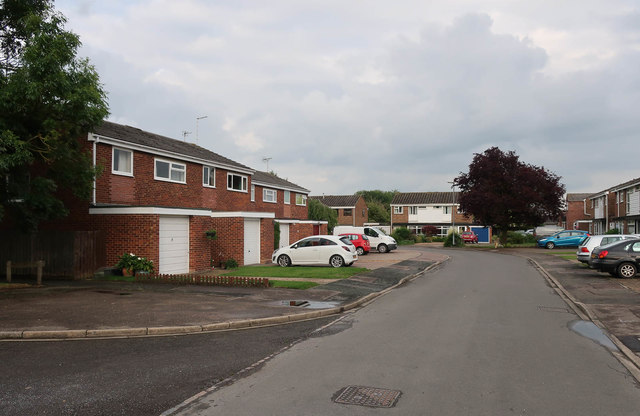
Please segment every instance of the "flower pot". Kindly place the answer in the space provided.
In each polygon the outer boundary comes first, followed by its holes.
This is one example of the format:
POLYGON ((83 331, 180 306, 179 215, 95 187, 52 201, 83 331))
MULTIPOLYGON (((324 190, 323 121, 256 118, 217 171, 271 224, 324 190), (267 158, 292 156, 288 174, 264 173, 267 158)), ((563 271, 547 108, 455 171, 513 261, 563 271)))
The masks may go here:
POLYGON ((133 270, 125 268, 123 268, 122 271, 122 275, 126 277, 134 276, 135 272, 133 270))

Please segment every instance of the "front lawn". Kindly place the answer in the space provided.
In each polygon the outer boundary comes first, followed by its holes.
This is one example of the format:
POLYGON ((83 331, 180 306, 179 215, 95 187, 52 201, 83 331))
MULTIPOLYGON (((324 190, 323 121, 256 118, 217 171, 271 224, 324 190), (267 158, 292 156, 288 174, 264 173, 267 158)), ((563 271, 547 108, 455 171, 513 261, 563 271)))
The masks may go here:
POLYGON ((353 275, 369 271, 366 268, 346 267, 335 268, 331 267, 296 266, 290 267, 266 266, 244 266, 232 270, 222 276, 262 277, 271 278, 303 278, 326 279, 345 279, 353 275))

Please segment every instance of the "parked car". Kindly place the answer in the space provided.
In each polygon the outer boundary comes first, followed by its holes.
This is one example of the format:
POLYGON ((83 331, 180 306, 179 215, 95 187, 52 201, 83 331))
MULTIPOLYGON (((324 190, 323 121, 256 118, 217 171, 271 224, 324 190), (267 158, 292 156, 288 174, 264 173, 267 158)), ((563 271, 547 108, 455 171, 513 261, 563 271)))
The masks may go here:
POLYGON ((588 264, 592 250, 599 246, 605 245, 626 239, 640 238, 639 235, 626 234, 628 235, 620 234, 607 234, 605 235, 591 235, 584 240, 578 248, 576 255, 578 261, 588 264))
POLYGON ((594 268, 602 272, 608 272, 609 274, 623 278, 631 278, 635 276, 640 266, 640 238, 625 240, 594 248, 591 254, 589 265, 594 268))
POLYGON ((545 225, 541 226, 533 228, 533 234, 537 240, 551 236, 559 232, 565 230, 561 227, 556 225, 545 225))
POLYGON ((366 227, 344 226, 336 226, 333 230, 333 235, 338 235, 348 233, 364 234, 369 238, 370 246, 381 253, 386 253, 397 248, 397 242, 393 237, 389 236, 381 229, 377 227, 368 226, 366 227))
POLYGON ((334 267, 351 266, 358 258, 356 248, 348 238, 329 235, 317 235, 304 238, 290 245, 274 251, 272 255, 272 262, 284 267, 295 265, 309 265, 313 264, 328 265, 334 267))
POLYGON ((554 234, 549 237, 543 238, 538 241, 538 247, 545 247, 548 249, 552 249, 556 247, 573 246, 579 246, 583 241, 587 237, 591 235, 588 232, 579 230, 566 230, 554 234))
POLYGON ((471 231, 464 231, 461 233, 461 237, 464 243, 478 243, 478 236, 474 233, 471 231))
POLYGON ((370 251, 370 243, 369 239, 366 235, 362 234, 357 234, 341 234, 338 236, 343 236, 349 239, 354 246, 356 247, 356 251, 358 256, 367 255, 370 251))

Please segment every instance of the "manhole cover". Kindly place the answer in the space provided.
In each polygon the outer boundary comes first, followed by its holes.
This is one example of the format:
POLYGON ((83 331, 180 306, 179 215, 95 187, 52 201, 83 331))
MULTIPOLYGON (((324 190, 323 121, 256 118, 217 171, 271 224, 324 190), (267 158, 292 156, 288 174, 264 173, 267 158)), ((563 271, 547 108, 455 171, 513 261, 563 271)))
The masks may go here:
POLYGON ((360 386, 347 386, 338 391, 334 396, 332 400, 336 403, 374 407, 390 408, 394 407, 401 394, 402 391, 360 386))

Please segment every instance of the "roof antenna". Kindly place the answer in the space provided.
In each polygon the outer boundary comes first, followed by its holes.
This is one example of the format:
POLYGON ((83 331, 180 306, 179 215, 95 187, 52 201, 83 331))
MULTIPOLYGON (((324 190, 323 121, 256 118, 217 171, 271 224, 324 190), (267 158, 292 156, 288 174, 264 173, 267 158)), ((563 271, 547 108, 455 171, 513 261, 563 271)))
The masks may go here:
POLYGON ((182 133, 183 137, 183 141, 186 141, 187 134, 188 135, 192 133, 189 131, 183 130, 182 133))
POLYGON ((271 157, 263 157, 262 160, 264 162, 266 162, 266 168, 267 168, 266 170, 268 174, 269 172, 269 161, 273 158, 271 157))
POLYGON ((206 114, 205 116, 197 117, 196 118, 196 144, 200 143, 199 142, 199 121, 208 117, 206 114))

